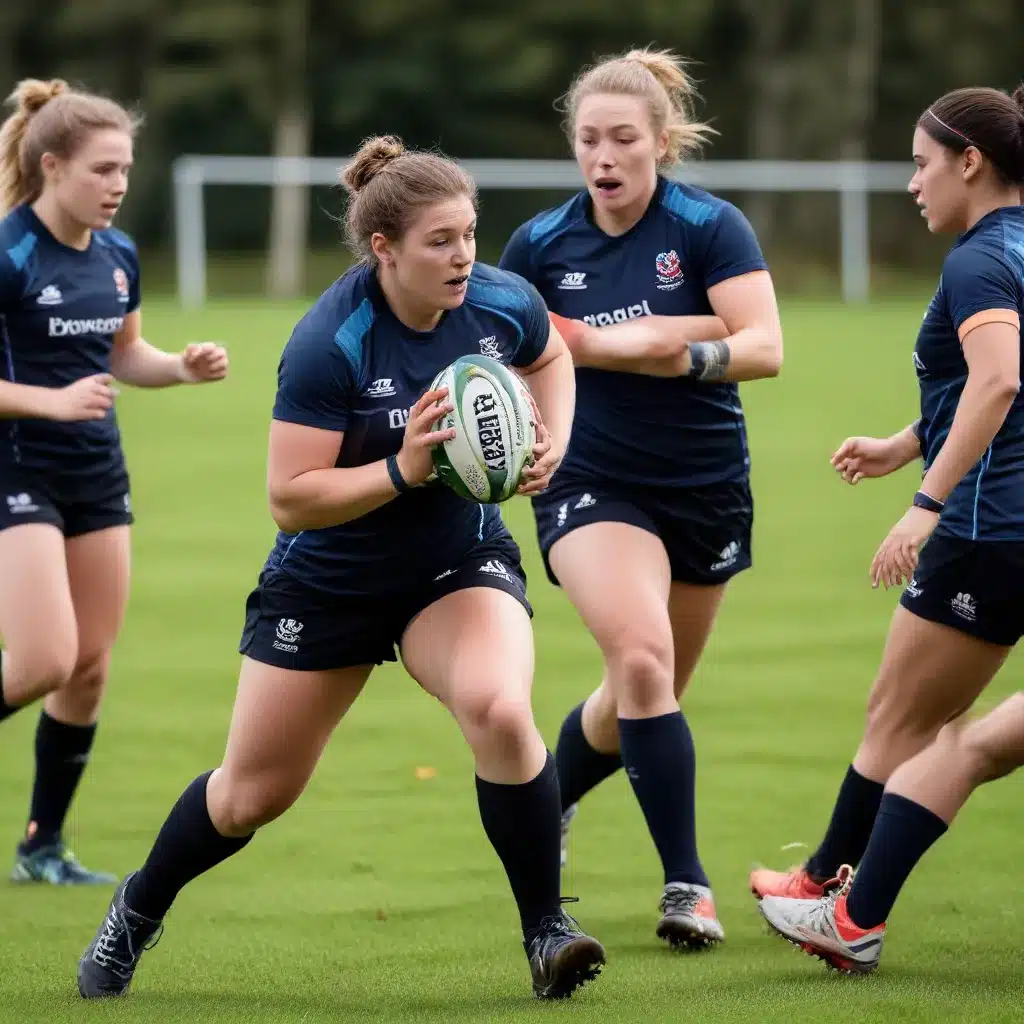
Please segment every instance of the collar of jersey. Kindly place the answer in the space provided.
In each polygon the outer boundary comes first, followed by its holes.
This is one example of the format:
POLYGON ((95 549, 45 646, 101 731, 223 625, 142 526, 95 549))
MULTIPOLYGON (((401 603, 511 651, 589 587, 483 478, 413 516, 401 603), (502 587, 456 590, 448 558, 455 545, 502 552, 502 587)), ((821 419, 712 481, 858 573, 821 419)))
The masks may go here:
POLYGON ((437 332, 446 321, 451 311, 445 310, 437 324, 431 331, 418 331, 405 324, 397 317, 387 301, 379 282, 375 269, 368 266, 365 270, 365 278, 367 293, 375 310, 382 320, 386 320, 406 338, 410 340, 426 342, 432 340, 437 336, 437 332))
POLYGON ((639 220, 625 232, 619 235, 609 235, 598 226, 593 216, 593 202, 588 190, 583 191, 587 222, 594 231, 604 239, 612 243, 620 243, 630 238, 636 233, 655 215, 662 204, 662 200, 670 182, 662 175, 658 173, 655 189, 646 209, 639 220))

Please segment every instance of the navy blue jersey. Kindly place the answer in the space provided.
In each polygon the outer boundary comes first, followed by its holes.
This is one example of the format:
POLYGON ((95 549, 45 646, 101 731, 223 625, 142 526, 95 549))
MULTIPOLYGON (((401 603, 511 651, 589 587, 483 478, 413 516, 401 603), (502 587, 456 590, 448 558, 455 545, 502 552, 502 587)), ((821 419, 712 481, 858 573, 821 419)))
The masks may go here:
MULTIPOLYGON (((57 241, 28 205, 20 205, 0 221, 0 376, 17 384, 58 388, 95 373, 109 372, 114 336, 121 329, 125 316, 137 308, 140 300, 139 269, 134 242, 113 228, 92 232, 88 249, 76 250, 57 241)), ((115 412, 112 408, 103 420, 65 423, 38 419, 0 420, 0 464, 14 462, 31 469, 85 477, 124 467, 115 412)))
MULTIPOLYGON (((960 328, 976 314, 989 310, 1010 310, 1024 321, 1024 207, 1009 207, 991 212, 959 238, 944 260, 939 287, 928 308, 913 352, 921 396, 921 422, 919 430, 926 469, 933 463, 949 433, 969 373, 959 337, 960 328)), ((938 528, 963 538, 978 540, 1024 540, 1024 395, 1018 395, 990 447, 950 494, 938 528)))
MULTIPOLYGON (((364 265, 352 269, 330 287, 297 325, 281 357, 273 415, 275 419, 344 433, 337 467, 352 467, 380 460, 401 450, 409 408, 423 395, 439 372, 461 355, 484 354, 521 368, 534 363, 545 349, 550 328, 546 307, 535 289, 513 275, 479 263, 474 265, 463 304, 445 313, 433 332, 419 332, 402 325, 387 305, 374 272, 364 265)), ((461 498, 437 482, 405 492, 374 511, 340 526, 293 534, 280 533, 267 564, 283 570, 309 584, 342 595, 403 593, 456 566, 476 544, 505 530, 497 506, 483 506, 461 498)))
MULTIPOLYGON (((518 273, 536 286, 551 311, 601 327, 644 315, 713 315, 707 289, 731 277, 767 268, 758 243, 746 219, 734 206, 703 191, 660 178, 655 193, 642 219, 622 236, 610 237, 593 223, 591 198, 585 190, 557 209, 542 212, 516 230, 501 259, 501 266, 518 273)), ((670 486, 697 486, 744 478, 749 470, 746 427, 736 384, 697 382, 683 377, 665 378, 578 367, 576 413, 570 445, 559 472, 580 472, 627 483, 670 486)))

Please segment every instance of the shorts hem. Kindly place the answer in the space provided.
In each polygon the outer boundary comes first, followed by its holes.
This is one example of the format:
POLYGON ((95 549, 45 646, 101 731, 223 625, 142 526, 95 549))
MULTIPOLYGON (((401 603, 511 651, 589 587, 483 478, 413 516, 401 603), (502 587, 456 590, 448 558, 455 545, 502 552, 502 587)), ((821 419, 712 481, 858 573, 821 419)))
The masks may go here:
POLYGON ((993 645, 1011 648, 1015 647, 1020 638, 1011 634, 987 628, 978 622, 972 623, 937 610, 927 608, 915 607, 912 598, 907 598, 905 591, 898 604, 913 615, 921 620, 945 626, 965 635, 993 645))

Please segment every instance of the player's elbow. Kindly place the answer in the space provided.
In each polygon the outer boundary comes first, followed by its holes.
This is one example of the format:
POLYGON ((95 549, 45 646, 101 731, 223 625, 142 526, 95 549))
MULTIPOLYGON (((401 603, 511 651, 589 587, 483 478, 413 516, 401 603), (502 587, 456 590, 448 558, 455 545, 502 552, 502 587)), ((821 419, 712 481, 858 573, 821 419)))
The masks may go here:
POLYGON ((766 335, 764 347, 763 366, 763 378, 776 378, 781 372, 783 361, 783 346, 781 334, 775 331, 768 331, 766 335))
POLYGON ((1009 407, 1016 398, 1020 389, 1020 382, 1019 373, 999 368, 995 368, 985 374, 980 382, 988 402, 994 405, 1009 407))
POLYGON ((289 534, 296 534, 308 528, 303 516, 301 507, 290 493, 287 487, 272 482, 268 487, 268 495, 270 512, 275 523, 282 532, 289 534))

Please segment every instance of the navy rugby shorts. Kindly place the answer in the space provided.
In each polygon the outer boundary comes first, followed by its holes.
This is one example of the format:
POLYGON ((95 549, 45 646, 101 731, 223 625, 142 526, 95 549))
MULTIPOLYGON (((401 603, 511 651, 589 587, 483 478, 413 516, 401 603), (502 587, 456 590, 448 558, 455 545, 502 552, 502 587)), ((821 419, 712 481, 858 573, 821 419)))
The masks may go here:
POLYGON ((1014 646, 1024 633, 1024 541, 975 541, 936 531, 921 550, 917 568, 901 597, 900 604, 918 617, 948 626, 985 641, 1004 646, 1014 646))
POLYGON ((698 585, 721 584, 752 565, 753 500, 747 479, 697 487, 642 486, 568 474, 559 471, 548 490, 532 499, 538 538, 548 578, 558 585, 548 557, 555 543, 572 531, 597 522, 623 522, 659 536, 667 551, 673 580, 698 585))
POLYGON ((129 478, 123 470, 80 479, 72 474, 44 473, 6 462, 0 468, 0 531, 20 525, 42 523, 56 526, 67 539, 112 527, 132 524, 134 519, 131 507, 129 478))
POLYGON ((502 590, 517 600, 532 618, 532 610, 526 596, 526 575, 521 565, 519 547, 507 532, 478 543, 459 564, 451 566, 406 593, 375 596, 342 596, 317 587, 274 567, 265 568, 248 599, 239 652, 261 663, 299 671, 318 671, 396 661, 396 650, 409 624, 424 609, 451 593, 476 586, 502 590))

